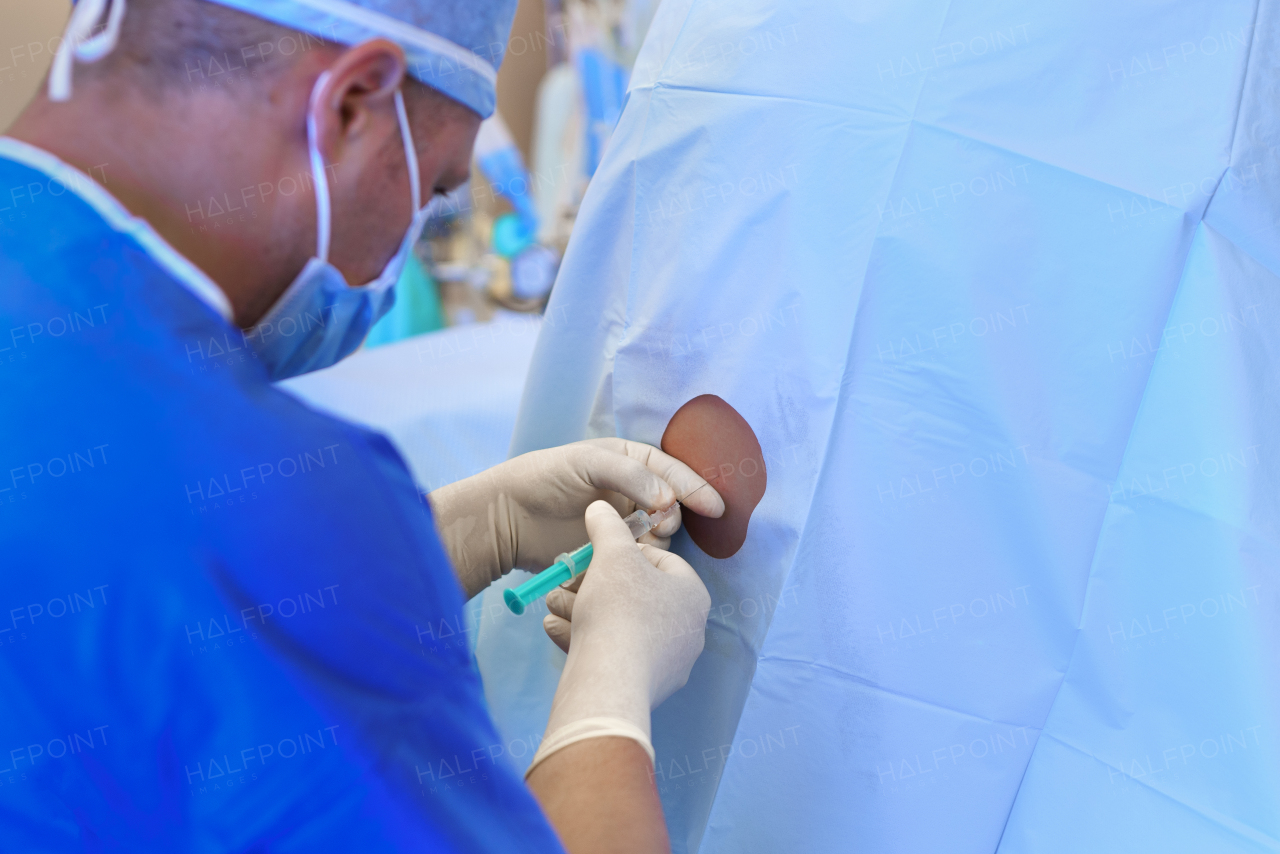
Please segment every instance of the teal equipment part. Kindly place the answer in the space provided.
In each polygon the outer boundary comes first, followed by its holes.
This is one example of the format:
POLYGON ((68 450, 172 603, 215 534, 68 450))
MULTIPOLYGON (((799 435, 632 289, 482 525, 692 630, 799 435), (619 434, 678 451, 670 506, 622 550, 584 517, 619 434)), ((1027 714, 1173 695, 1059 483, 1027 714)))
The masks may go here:
MULTIPOLYGON (((523 614, 528 605, 550 592, 554 588, 571 580, 586 571, 591 561, 594 547, 589 543, 571 552, 559 555, 553 564, 518 587, 506 589, 503 594, 504 601, 509 609, 517 615, 523 614)), ((641 508, 624 518, 633 536, 637 539, 663 522, 674 512, 678 504, 673 504, 670 508, 650 514, 641 508)))
POLYGON ((504 600, 510 610, 517 615, 522 614, 527 606, 560 585, 571 580, 584 571, 589 566, 593 553, 593 546, 589 543, 572 552, 560 555, 553 564, 517 588, 510 588, 504 591, 504 600))
POLYGON ((495 253, 509 259, 514 257, 533 245, 537 234, 537 220, 531 221, 515 213, 507 213, 497 218, 494 223, 492 234, 492 246, 495 253))
POLYGON ((373 326, 363 346, 370 348, 392 343, 421 334, 442 329, 447 326, 439 294, 438 286, 416 255, 411 255, 396 285, 396 300, 391 310, 373 326))

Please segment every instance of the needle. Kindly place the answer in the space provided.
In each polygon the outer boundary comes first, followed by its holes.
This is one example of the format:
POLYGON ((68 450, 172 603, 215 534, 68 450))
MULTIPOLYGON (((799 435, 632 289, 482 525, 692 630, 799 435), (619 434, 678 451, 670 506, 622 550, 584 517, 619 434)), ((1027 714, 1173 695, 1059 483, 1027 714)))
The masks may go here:
POLYGON ((685 504, 688 499, 705 487, 710 486, 710 482, 704 482, 702 485, 696 488, 683 497, 677 500, 679 504, 685 504))

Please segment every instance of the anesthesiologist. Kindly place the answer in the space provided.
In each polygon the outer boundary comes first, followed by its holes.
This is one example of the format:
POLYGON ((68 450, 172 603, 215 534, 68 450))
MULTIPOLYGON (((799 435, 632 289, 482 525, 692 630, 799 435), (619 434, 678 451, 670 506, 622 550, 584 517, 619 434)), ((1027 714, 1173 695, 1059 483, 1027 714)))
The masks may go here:
POLYGON ((0 140, 0 548, 0 836, 5 850, 254 851, 660 851, 668 844, 652 774, 649 712, 683 683, 702 648, 709 595, 688 564, 663 549, 678 516, 636 545, 619 515, 637 506, 657 511, 686 496, 693 511, 718 517, 724 502, 692 470, 648 445, 605 439, 529 454, 422 498, 392 446, 379 435, 312 411, 269 383, 334 363, 354 350, 394 298, 392 288, 432 199, 464 182, 479 122, 494 109, 494 79, 516 0, 129 0, 79 0, 43 91, 0 140), (595 558, 578 592, 549 596, 548 634, 569 653, 545 735, 503 740, 489 719, 460 618, 465 600, 514 567, 538 569, 590 538, 595 558), (508 764, 536 752, 526 788, 508 764))

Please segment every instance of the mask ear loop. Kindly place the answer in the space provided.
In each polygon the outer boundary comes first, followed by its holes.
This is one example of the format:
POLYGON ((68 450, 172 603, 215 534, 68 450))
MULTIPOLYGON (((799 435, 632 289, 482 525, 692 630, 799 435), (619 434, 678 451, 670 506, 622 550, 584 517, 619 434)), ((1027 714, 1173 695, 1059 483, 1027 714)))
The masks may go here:
POLYGON ((307 118, 308 145, 317 209, 317 245, 316 256, 323 264, 328 262, 331 237, 331 199, 324 160, 319 150, 316 117, 320 104, 322 91, 330 78, 330 72, 326 70, 318 78, 312 92, 307 118))
MULTIPOLYGON (((325 71, 318 78, 312 92, 307 118, 308 146, 317 206, 317 249, 316 256, 321 262, 328 263, 331 238, 331 199, 324 160, 319 150, 316 117, 319 108, 322 91, 330 76, 330 71, 325 71)), ((412 214, 416 217, 421 211, 421 191, 420 168, 403 98, 402 92, 398 89, 395 94, 396 111, 410 177, 412 214)))
POLYGON ((54 60, 49 77, 48 96, 51 101, 64 102, 71 99, 73 68, 76 60, 87 63, 96 62, 110 54, 117 45, 126 7, 126 0, 81 0, 75 5, 54 60), (95 36, 91 34, 109 5, 109 12, 104 31, 95 36))
POLYGON ((411 202, 413 216, 418 216, 422 209, 420 168, 406 110, 402 91, 398 88, 395 94, 395 102, 411 185, 411 202))

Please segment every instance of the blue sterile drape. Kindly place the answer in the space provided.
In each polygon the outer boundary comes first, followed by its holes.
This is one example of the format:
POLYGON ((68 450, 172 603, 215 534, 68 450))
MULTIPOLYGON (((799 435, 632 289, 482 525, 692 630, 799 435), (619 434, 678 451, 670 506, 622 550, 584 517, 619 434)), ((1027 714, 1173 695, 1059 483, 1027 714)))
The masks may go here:
MULTIPOLYGON (((674 544, 704 578, 714 599, 706 649, 688 685, 655 714, 658 781, 678 852, 873 851, 1021 852, 1273 851, 1280 847, 1280 541, 1278 537, 1280 244, 1277 3, 1267 0, 787 2, 764 0, 666 0, 640 54, 620 122, 587 195, 550 307, 525 397, 514 452, 609 434, 656 443, 676 408, 701 393, 722 396, 755 427, 769 466, 769 486, 741 553, 715 562, 680 534, 674 544)), ((509 734, 536 730, 545 718, 560 658, 534 619, 486 609, 478 651, 495 717, 509 734)))

